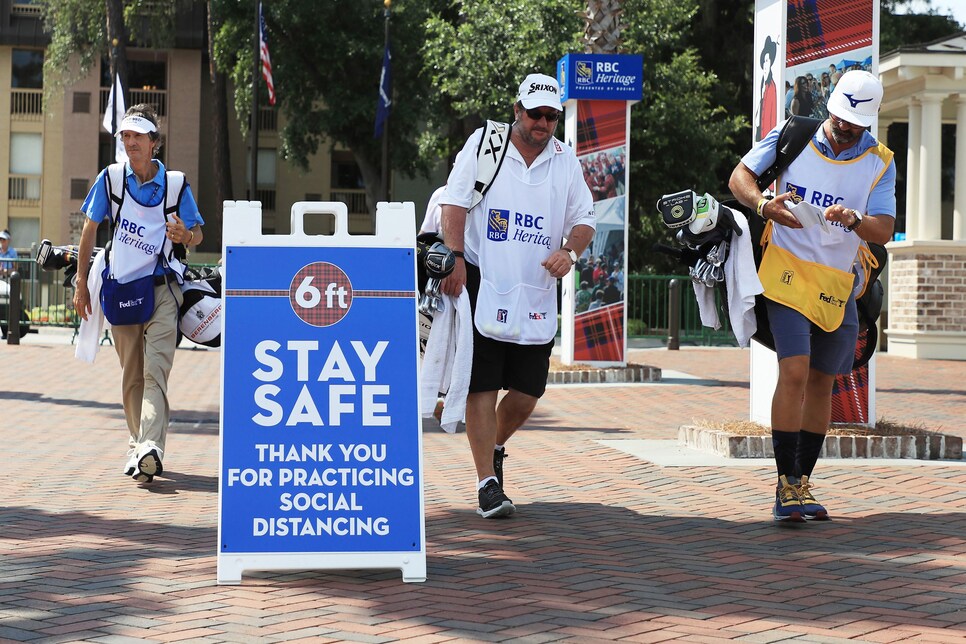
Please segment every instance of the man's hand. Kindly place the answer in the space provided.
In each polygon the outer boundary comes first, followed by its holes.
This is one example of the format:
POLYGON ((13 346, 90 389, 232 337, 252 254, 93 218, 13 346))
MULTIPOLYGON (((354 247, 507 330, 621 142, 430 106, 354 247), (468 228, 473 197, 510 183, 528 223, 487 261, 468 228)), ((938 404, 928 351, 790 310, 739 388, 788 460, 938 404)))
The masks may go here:
POLYGON ((91 312, 90 295, 89 291, 87 287, 86 280, 82 280, 78 277, 73 300, 73 304, 76 312, 83 320, 87 320, 91 312))
POLYGON ((785 206, 785 201, 793 201, 794 193, 790 192, 786 192, 772 199, 765 203, 762 209, 762 216, 766 219, 771 219, 776 223, 791 228, 804 228, 798 220, 785 206))
POLYGON ((568 251, 562 249, 558 249, 551 254, 547 259, 541 262, 541 266, 545 267, 554 278, 559 279, 568 274, 573 265, 568 251))
POLYGON ((465 260, 461 258, 457 258, 453 271, 445 278, 441 281, 441 289, 444 294, 456 297, 461 293, 466 283, 466 271, 465 260))

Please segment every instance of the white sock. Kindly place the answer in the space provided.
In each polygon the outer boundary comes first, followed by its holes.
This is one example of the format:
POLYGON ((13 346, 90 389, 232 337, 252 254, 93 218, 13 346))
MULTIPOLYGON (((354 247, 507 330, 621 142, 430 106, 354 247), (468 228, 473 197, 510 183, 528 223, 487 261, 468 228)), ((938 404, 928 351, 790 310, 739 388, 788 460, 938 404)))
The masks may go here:
POLYGON ((499 482, 495 476, 490 476, 478 482, 477 491, 481 490, 489 481, 499 482))
POLYGON ((502 444, 498 445, 495 445, 494 450, 495 451, 501 451, 503 450, 505 446, 502 444))

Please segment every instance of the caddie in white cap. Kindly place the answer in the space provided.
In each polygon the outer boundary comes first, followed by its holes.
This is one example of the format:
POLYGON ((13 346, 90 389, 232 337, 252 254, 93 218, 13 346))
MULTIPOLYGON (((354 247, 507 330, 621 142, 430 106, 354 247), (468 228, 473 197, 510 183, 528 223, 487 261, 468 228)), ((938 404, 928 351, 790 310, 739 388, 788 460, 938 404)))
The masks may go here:
MULTIPOLYGON (((468 299, 463 324, 473 327, 472 362, 465 391, 465 421, 477 477, 478 515, 488 519, 513 515, 515 507, 503 490, 505 445, 529 417, 546 388, 551 353, 557 328, 557 280, 567 275, 593 238, 595 223, 593 199, 574 151, 553 135, 563 112, 560 86, 554 77, 536 73, 526 76, 515 94, 513 124, 490 122, 472 134, 457 157, 440 200, 444 242, 457 256, 455 268, 442 284, 447 310, 457 311, 457 298, 468 299), (498 391, 508 392, 498 402, 498 391), (470 306, 476 315, 470 320, 470 306)), ((453 427, 464 414, 456 387, 450 387, 441 416, 442 428, 453 427)), ((426 374, 424 382, 432 382, 433 374, 426 374)))
MULTIPOLYGON (((877 141, 869 129, 875 123, 884 91, 878 78, 867 71, 855 70, 842 74, 827 102, 828 118, 823 121, 795 116, 774 128, 735 166, 729 185, 734 196, 748 209, 749 217, 766 219, 762 239, 767 241, 758 269, 778 363, 778 379, 772 403, 771 426, 777 473, 773 518, 777 521, 800 522, 830 518, 827 510, 815 497, 811 478, 829 428, 833 385, 837 375, 851 374, 860 329, 856 294, 869 285, 868 271, 852 269, 871 256, 867 244, 884 244, 892 239, 896 212, 896 170, 892 151, 877 141), (778 168, 776 196, 768 194, 770 179, 760 180, 763 174, 774 175, 778 148, 788 149, 791 131, 803 134, 804 147, 791 146, 794 157, 785 168, 778 168)), ((863 320, 876 317, 863 303, 863 320)), ((792 553, 800 546, 792 539, 787 546, 792 553)))
POLYGON ((563 108, 560 99, 560 86, 554 78, 541 74, 531 74, 519 85, 518 100, 525 109, 531 109, 539 107, 549 107, 562 112, 563 108))
POLYGON ((829 114, 842 120, 866 128, 871 126, 877 116, 883 94, 883 88, 878 78, 869 72, 861 70, 854 70, 846 73, 842 76, 829 98, 827 104, 829 114))

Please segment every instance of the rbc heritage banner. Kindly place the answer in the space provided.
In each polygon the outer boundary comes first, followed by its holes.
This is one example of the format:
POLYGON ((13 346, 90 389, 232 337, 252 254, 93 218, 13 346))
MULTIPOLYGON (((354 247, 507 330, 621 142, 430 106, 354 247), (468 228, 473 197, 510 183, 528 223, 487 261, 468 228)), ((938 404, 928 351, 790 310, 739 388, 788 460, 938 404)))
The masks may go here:
POLYGON ((345 204, 294 204, 292 235, 261 235, 261 211, 257 202, 225 202, 224 311, 219 510, 218 583, 239 583, 244 570, 400 568, 405 581, 424 581, 426 572, 421 465, 421 428, 418 405, 414 230, 413 204, 378 204, 376 236, 348 236, 345 204), (304 235, 301 217, 306 213, 331 212, 336 220, 336 235, 304 235))
POLYGON ((558 61, 558 77, 565 102, 565 141, 574 148, 593 198, 596 217, 596 231, 590 246, 578 260, 573 272, 562 280, 561 341, 562 346, 561 359, 566 365, 576 362, 605 366, 626 365, 626 339, 625 278, 627 239, 626 235, 630 106, 641 99, 642 91, 642 56, 636 55, 569 54, 558 61))
MULTIPOLYGON (((879 3, 872 0, 756 0, 756 76, 758 88, 752 121, 761 127, 755 130, 755 141, 767 134, 770 110, 777 109, 779 123, 793 114, 822 119, 828 118, 827 100, 842 74, 849 70, 862 69, 878 74, 879 3), (769 105, 775 92, 772 86, 777 84, 779 105, 775 108, 769 105), (773 75, 780 70, 781 79, 773 75)), ((875 355, 869 364, 836 379, 833 390, 831 422, 836 423, 854 423, 872 426, 876 423, 875 396, 875 355)), ((769 425, 771 400, 777 378, 777 367, 767 363, 776 362, 774 352, 752 342, 751 419, 769 425)), ((863 331, 858 341, 855 353, 860 353, 867 339, 863 331)), ((787 188, 779 184, 774 189, 776 193, 784 192, 787 188)), ((877 125, 873 124, 870 132, 878 138, 877 125)))

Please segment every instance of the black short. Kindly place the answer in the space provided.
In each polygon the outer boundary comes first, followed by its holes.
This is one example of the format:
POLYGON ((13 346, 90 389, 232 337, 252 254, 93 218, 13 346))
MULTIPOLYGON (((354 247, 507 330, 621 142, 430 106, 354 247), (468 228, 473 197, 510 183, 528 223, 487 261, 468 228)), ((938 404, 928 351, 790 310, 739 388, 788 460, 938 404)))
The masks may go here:
MULTIPOLYGON (((542 345, 524 345, 491 339, 480 334, 474 323, 473 359, 469 393, 476 393, 506 389, 512 389, 537 398, 541 397, 545 392, 554 340, 542 345)), ((474 314, 480 281, 480 269, 467 261, 467 289, 470 300, 472 314, 474 314)))

